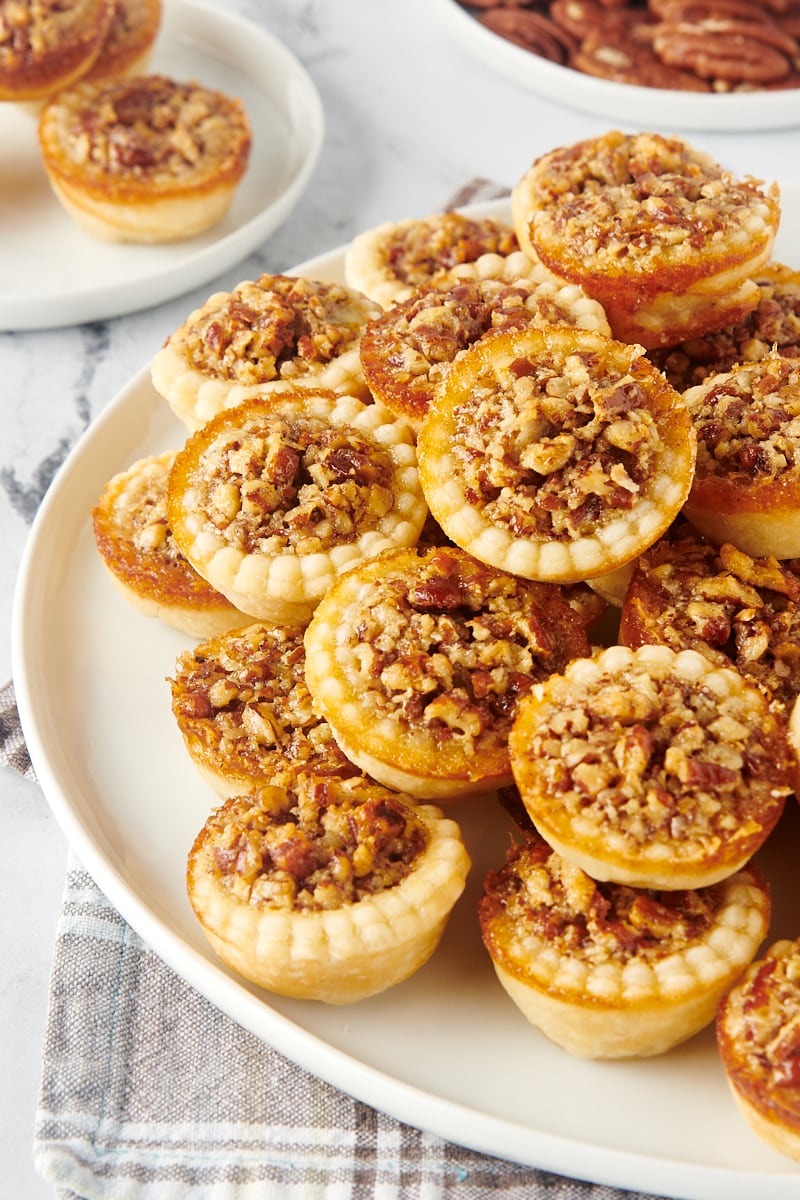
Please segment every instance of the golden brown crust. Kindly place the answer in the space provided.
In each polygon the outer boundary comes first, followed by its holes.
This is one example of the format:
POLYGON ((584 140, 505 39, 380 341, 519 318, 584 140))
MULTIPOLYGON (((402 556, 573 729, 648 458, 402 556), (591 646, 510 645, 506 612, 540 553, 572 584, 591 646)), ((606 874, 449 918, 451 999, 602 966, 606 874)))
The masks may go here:
POLYGON ((556 274, 579 285, 603 305, 615 336, 650 347, 668 345, 742 319, 758 303, 758 290, 751 277, 770 256, 780 214, 777 187, 765 193, 754 180, 736 180, 710 157, 678 139, 647 133, 626 135, 615 131, 550 152, 537 160, 515 188, 511 202, 519 238, 524 230, 537 257, 556 274))
POLYGON ((482 937, 500 981, 529 1020, 568 1052, 587 1059, 660 1055, 713 1021, 717 1001, 755 955, 769 924, 770 904, 766 883, 752 866, 720 884, 699 890, 659 891, 598 882, 551 850, 534 832, 520 845, 512 845, 503 868, 486 876, 479 912, 482 937))
POLYGON ((512 577, 480 563, 457 548, 391 551, 348 571, 325 596, 306 632, 306 679, 318 710, 327 718, 339 743, 351 759, 377 779, 423 798, 441 799, 489 789, 510 780, 507 738, 517 700, 533 683, 589 648, 583 625, 557 587, 512 577))
POLYGON ((44 108, 39 123, 39 140, 43 163, 57 196, 87 231, 110 240, 165 241, 192 236, 222 217, 248 165, 251 140, 248 118, 240 101, 195 83, 180 83, 161 74, 81 83, 56 95, 44 108))
POLYGON ((113 0, 75 0, 67 5, 54 0, 5 0, 0 5, 0 101, 33 101, 40 100, 73 83, 87 71, 97 57, 111 24, 114 8, 113 0))
POLYGON ((743 978, 720 1003, 716 1027, 719 1052, 734 1098, 754 1131, 773 1148, 800 1161, 800 941, 781 940, 773 944, 763 956, 749 966, 743 978))
POLYGON ((270 781, 286 760, 320 774, 354 775, 355 769, 339 749, 327 722, 315 712, 305 678, 305 656, 302 630, 257 623, 205 642, 179 655, 170 681, 173 713, 187 749, 194 763, 221 796, 243 795, 270 781))
POLYGON ((772 555, 780 559, 800 557, 800 360, 772 352, 760 361, 741 364, 728 372, 710 377, 684 394, 697 434, 698 448, 695 478, 684 511, 695 526, 717 544, 727 540, 754 557, 772 555))
POLYGON ((522 800, 540 834, 561 854, 594 877, 638 886, 674 889, 705 887, 739 870, 766 839, 778 821, 791 788, 792 758, 783 717, 764 692, 731 669, 715 667, 695 650, 676 653, 665 646, 643 646, 636 650, 616 646, 574 663, 534 688, 521 700, 509 740, 512 767, 522 800))
POLYGON ((800 562, 779 563, 775 558, 754 559, 727 542, 717 549, 685 523, 638 557, 620 612, 619 641, 631 647, 657 643, 670 646, 674 650, 695 649, 717 665, 734 666, 747 678, 767 688, 774 697, 790 708, 800 691, 800 562))
POLYGON ((188 855, 187 886, 193 909, 214 950, 232 969, 259 985, 280 994, 338 1004, 353 1002, 387 989, 415 972, 435 950, 451 911, 462 891, 470 863, 457 825, 431 806, 419 806, 365 778, 320 777, 289 767, 276 773, 274 783, 249 797, 232 799, 210 817, 188 855))
POLYGON ((175 455, 173 450, 144 458, 108 481, 92 513, 93 530, 97 548, 112 579, 126 599, 142 612, 196 637, 208 637, 243 624, 249 619, 199 575, 181 553, 172 534, 167 515, 167 480, 175 455))
POLYGON ((553 326, 498 333, 466 349, 452 365, 419 431, 418 444, 421 480, 430 509, 448 535, 471 554, 498 567, 532 578, 570 583, 606 573, 631 560, 666 529, 688 496, 694 464, 694 432, 683 401, 636 346, 628 346, 587 330, 553 326))
POLYGON ((160 26, 162 14, 162 0, 114 0, 112 21, 92 66, 81 76, 83 80, 109 79, 125 75, 144 73, 160 26))
POLYGON ((369 399, 359 359, 360 340, 367 321, 380 313, 380 307, 355 290, 337 284, 292 276, 263 274, 253 281, 242 281, 232 291, 215 293, 173 332, 151 363, 152 383, 188 428, 194 431, 223 408, 232 407, 255 394, 306 386, 343 392, 369 399))

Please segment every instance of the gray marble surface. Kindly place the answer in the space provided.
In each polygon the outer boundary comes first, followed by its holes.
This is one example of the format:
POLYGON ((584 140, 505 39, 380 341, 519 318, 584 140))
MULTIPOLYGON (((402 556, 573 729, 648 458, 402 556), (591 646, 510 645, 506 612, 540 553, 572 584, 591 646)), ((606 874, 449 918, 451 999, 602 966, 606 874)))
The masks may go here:
MULTIPOLYGON (((383 221, 433 212, 475 175, 511 187, 539 152, 605 131, 614 122, 557 106, 496 76, 453 41, 425 0, 228 0, 218 7, 238 12, 273 31, 305 65, 321 94, 326 118, 326 140, 310 185, 287 222, 254 253, 193 292, 149 310, 82 326, 0 334, 0 683, 11 676, 11 596, 28 529, 47 486, 72 445, 115 394, 151 357, 166 337, 210 292, 266 271, 277 271, 345 241, 358 231, 383 221)), ((0 844, 4 848, 0 885, 0 940, 5 964, 0 981, 0 1192, 17 1200, 47 1200, 52 1190, 33 1174, 30 1152, 53 935, 61 895, 66 847, 39 788, 5 770, 0 775, 0 844)), ((686 135, 737 171, 800 183, 800 131, 747 134, 693 133, 686 135)), ((3 149, 0 145, 0 190, 3 186, 3 149)))

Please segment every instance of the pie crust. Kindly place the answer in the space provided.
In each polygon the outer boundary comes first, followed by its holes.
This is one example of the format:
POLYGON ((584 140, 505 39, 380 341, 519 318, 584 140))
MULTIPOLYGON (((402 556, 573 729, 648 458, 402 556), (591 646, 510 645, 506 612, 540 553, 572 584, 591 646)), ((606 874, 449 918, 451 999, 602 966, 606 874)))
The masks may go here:
POLYGON ((176 452, 168 451, 158 455, 145 457, 107 482, 92 513, 94 535, 97 548, 111 579, 121 593, 138 611, 198 638, 205 638, 242 625, 249 619, 198 574, 181 553, 172 534, 167 515, 167 479, 176 452))
POLYGON ((284 275, 263 275, 252 281, 243 281, 230 292, 216 292, 169 337, 151 364, 152 383, 191 432, 224 408, 231 407, 256 394, 300 387, 327 388, 369 399, 359 358, 359 342, 366 322, 380 313, 380 307, 360 293, 337 284, 284 275))
POLYGON ((81 77, 83 81, 114 78, 126 75, 144 74, 159 30, 162 14, 162 0, 114 0, 112 20, 97 56, 89 69, 81 77))
POLYGON ((344 274, 348 285, 359 290, 384 307, 405 299, 419 286, 427 285, 460 264, 473 262, 485 254, 495 254, 504 257, 519 251, 516 234, 509 224, 490 217, 474 218, 452 210, 419 218, 410 218, 396 222, 386 222, 355 237, 345 253, 344 274))
POLYGON ((679 139, 648 133, 628 135, 614 131, 552 151, 538 158, 512 191, 512 217, 521 245, 561 277, 579 285, 603 305, 615 337, 651 348, 669 345, 739 321, 758 304, 759 291, 752 277, 770 256, 780 216, 777 185, 765 192, 754 179, 737 180, 709 156, 679 139))
POLYGON ((251 142, 250 126, 241 102, 193 82, 181 83, 160 74, 79 83, 57 94, 44 106, 39 123, 39 141, 43 164, 55 194, 71 217, 91 236, 114 242, 158 243, 190 238, 222 219, 247 168, 251 142))
POLYGON ((774 556, 779 559, 800 558, 800 359, 771 353, 760 361, 742 364, 725 373, 710 377, 684 394, 695 426, 698 444, 696 474, 683 512, 698 530, 718 545, 727 540, 752 557, 774 556))
POLYGON ((276 770, 288 761, 320 774, 354 775, 355 769, 340 750, 326 721, 315 712, 305 678, 305 655, 302 630, 254 622, 238 630, 210 639, 178 656, 170 682, 172 709, 189 755, 203 777, 222 798, 246 794, 271 781, 276 770))
POLYGON ((538 279, 534 272, 510 282, 494 277, 461 278, 420 289, 367 324, 359 349, 364 376, 373 396, 407 420, 417 430, 432 403, 441 380, 459 353, 485 336, 502 329, 561 324, 596 330, 607 335, 610 331, 601 306, 575 287, 557 280, 542 268, 538 279))
POLYGON ((422 799, 444 800, 505 785, 511 778, 507 740, 518 698, 537 680, 561 669, 573 656, 589 653, 584 624, 557 587, 520 579, 484 565, 457 548, 392 550, 350 569, 325 595, 306 631, 306 680, 318 711, 326 717, 341 748, 354 763, 377 780, 422 799))
POLYGON ((655 541, 677 515, 689 492, 694 467, 695 438, 691 420, 681 399, 637 346, 628 346, 589 330, 553 326, 500 332, 464 350, 448 371, 418 434, 420 477, 431 512, 451 539, 479 559, 524 577, 561 582, 591 579, 622 566, 655 541))
POLYGON ((748 683, 734 669, 717 667, 695 650, 676 652, 665 646, 645 645, 636 650, 617 645, 569 664, 564 672, 534 686, 520 701, 509 739, 512 770, 521 798, 538 832, 557 852, 596 879, 660 889, 705 888, 741 869, 770 834, 780 816, 792 783, 793 761, 780 708, 758 686, 748 683))
POLYGON ((458 826, 433 806, 418 805, 362 776, 347 779, 317 776, 288 768, 253 796, 231 799, 208 819, 188 857, 187 886, 192 907, 215 952, 232 970, 273 993, 346 1005, 379 993, 414 974, 437 948, 451 911, 462 892, 470 863, 458 826))
POLYGON ((0 101, 36 102, 73 83, 88 70, 100 51, 112 20, 115 0, 73 0, 66 4, 53 0, 15 0, 0 5, 0 101))
POLYGON ((380 405, 363 403, 354 397, 308 388, 285 394, 253 398, 220 413, 190 437, 176 458, 168 483, 168 514, 178 546, 197 571, 239 608, 256 619, 294 625, 305 624, 325 592, 343 571, 391 546, 414 545, 428 513, 419 482, 413 436, 408 426, 380 405))
POLYGON ((718 1048, 732 1094, 741 1112, 754 1132, 774 1149, 796 1160, 800 1160, 800 940, 781 939, 770 946, 763 956, 749 966, 743 978, 725 997, 719 1007, 716 1026, 718 1048))
POLYGON ((686 523, 642 554, 636 562, 620 615, 619 642, 634 648, 649 643, 667 644, 674 650, 695 649, 716 665, 735 667, 749 680, 764 687, 789 709, 800 692, 800 562, 780 562, 773 558, 754 559, 728 542, 716 548, 686 523))
POLYGON ((758 305, 738 323, 651 353, 652 360, 663 370, 672 386, 682 393, 713 375, 729 371, 739 363, 759 361, 776 349, 785 357, 800 357, 800 272, 778 263, 768 262, 753 277, 759 293, 758 305))
POLYGON ((749 866, 724 881, 700 890, 657 891, 595 881, 532 833, 523 845, 512 845, 503 868, 488 874, 478 909, 482 936, 500 983, 527 1019, 551 1040, 575 1057, 600 1060, 663 1054, 713 1021, 718 1001, 754 957, 767 930, 770 916, 769 891, 756 869, 749 866))

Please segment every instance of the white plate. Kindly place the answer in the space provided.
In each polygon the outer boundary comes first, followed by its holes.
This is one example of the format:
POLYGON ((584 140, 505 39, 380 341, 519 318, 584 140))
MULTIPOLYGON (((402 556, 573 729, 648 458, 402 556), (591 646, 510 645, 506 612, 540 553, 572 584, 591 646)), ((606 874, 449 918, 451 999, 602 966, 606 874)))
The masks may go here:
POLYGON ((655 129, 745 132, 757 130, 790 128, 800 124, 800 90, 727 94, 694 93, 634 86, 592 77, 537 56, 489 30, 456 0, 433 0, 443 24, 469 52, 506 78, 547 98, 583 112, 627 123, 634 119, 641 126, 655 129))
POLYGON ((183 81, 193 79, 242 99, 254 132, 250 163, 227 215, 207 232, 183 242, 153 246, 107 244, 90 238, 70 219, 52 193, 39 156, 34 114, 14 104, 0 104, 0 145, 3 149, 0 176, 0 330, 38 329, 113 317, 151 306, 189 291, 242 259, 276 229, 299 200, 319 155, 324 129, 321 102, 312 81, 293 55, 267 31, 233 14, 181 0, 165 0, 163 20, 148 69, 183 81))
MULTIPOLYGON (((186 852, 215 800, 191 765, 172 716, 166 679, 187 639, 131 609, 110 584, 95 548, 88 513, 108 478, 144 454, 182 445, 185 431, 150 386, 147 368, 128 385, 83 437, 50 489, 34 524, 18 579, 13 620, 13 671, 21 719, 37 776, 68 839, 103 891, 156 952, 224 1012, 315 1074, 408 1123, 497 1156, 619 1186, 699 1200, 798 1200, 800 1168, 767 1149, 743 1124, 728 1093, 710 1029, 659 1060, 624 1063, 585 1063, 560 1052, 529 1026, 500 988, 479 938, 474 906, 485 869, 501 864, 508 831, 498 808, 473 802, 449 806, 462 825, 475 866, 437 954, 413 979, 375 998, 345 1009, 272 997, 234 977, 215 960, 190 910, 183 886, 186 852)), ((793 866, 767 862, 777 905, 772 933, 800 934, 800 899, 791 883, 793 866)), ((800 263, 799 190, 789 188, 784 198, 787 233, 780 236, 777 252, 787 263, 800 263)), ((800 844, 800 806, 791 803, 771 847, 800 844)), ((322 278, 341 279, 342 255, 341 250, 295 269, 322 278)), ((504 215, 508 209, 496 202, 469 211, 504 215)))

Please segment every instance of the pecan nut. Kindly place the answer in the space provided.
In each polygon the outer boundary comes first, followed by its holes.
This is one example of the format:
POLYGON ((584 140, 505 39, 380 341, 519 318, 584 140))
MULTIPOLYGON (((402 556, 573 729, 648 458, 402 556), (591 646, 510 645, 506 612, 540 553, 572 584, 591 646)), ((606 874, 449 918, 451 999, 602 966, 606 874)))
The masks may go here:
POLYGON ((498 7, 486 10, 478 18, 481 24, 520 47, 552 62, 565 65, 576 46, 573 36, 553 20, 534 11, 498 7))

